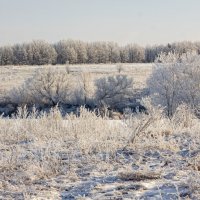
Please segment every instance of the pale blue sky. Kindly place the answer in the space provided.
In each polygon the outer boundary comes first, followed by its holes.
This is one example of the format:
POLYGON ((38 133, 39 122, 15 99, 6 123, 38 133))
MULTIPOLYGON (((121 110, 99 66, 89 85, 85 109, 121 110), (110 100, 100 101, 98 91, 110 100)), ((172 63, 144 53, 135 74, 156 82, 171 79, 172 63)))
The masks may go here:
POLYGON ((200 0, 0 0, 0 45, 4 45, 31 41, 35 39, 43 39, 50 42, 56 42, 62 39, 77 39, 85 41, 115 41, 122 45, 128 43, 137 43, 144 46, 148 44, 164 44, 170 42, 186 40, 195 41, 200 40, 200 0))

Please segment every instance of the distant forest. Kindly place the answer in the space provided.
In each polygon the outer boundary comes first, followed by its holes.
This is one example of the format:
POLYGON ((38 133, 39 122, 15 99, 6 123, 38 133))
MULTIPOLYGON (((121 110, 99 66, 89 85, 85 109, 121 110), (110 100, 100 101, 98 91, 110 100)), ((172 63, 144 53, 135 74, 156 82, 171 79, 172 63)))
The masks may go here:
POLYGON ((125 46, 120 46, 116 43, 112 42, 95 42, 89 43, 80 41, 72 40, 62 40, 54 44, 50 44, 46 42, 41 40, 37 40, 29 43, 17 44, 10 46, 6 46, 0 47, 0 65, 35 65, 58 64, 65 64, 67 63, 72 64, 103 63, 149 63, 153 62, 161 52, 175 52, 181 55, 189 51, 195 51, 200 55, 200 42, 178 42, 165 45, 158 45, 143 47, 136 44, 129 44, 125 46))

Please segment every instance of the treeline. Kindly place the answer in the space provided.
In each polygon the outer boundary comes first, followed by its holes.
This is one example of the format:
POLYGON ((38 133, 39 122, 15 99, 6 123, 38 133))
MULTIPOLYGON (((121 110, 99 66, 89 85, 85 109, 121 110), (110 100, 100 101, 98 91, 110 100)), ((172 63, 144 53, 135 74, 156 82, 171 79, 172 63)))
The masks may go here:
POLYGON ((189 51, 195 51, 200 55, 200 42, 181 42, 164 45, 147 46, 145 48, 135 44, 131 44, 124 46, 120 46, 116 43, 112 42, 97 42, 89 43, 80 41, 68 40, 63 40, 58 42, 54 44, 50 44, 46 42, 41 40, 37 40, 29 43, 18 44, 11 46, 6 46, 0 47, 0 65, 34 65, 57 64, 64 64, 68 63, 71 64, 94 63, 141 63, 145 62, 148 63, 153 62, 161 52, 174 52, 181 55, 189 51))

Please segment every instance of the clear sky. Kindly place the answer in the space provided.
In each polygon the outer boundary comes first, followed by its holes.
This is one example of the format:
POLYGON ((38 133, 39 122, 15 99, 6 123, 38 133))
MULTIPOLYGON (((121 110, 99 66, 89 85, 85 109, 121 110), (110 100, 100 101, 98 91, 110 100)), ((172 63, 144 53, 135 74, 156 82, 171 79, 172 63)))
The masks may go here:
POLYGON ((200 40, 200 0, 0 0, 0 45, 4 45, 24 42, 39 39, 43 39, 49 42, 56 42, 62 39, 76 39, 86 41, 114 41, 120 44, 136 43, 144 46, 148 44, 165 44, 169 42, 180 41, 184 40, 195 41, 200 40))

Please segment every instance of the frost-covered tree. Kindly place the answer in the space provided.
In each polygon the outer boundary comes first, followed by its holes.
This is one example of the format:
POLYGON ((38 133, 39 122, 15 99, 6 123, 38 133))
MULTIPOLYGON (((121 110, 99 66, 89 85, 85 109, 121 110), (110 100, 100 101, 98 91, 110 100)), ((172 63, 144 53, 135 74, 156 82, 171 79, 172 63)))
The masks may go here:
POLYGON ((179 82, 180 88, 180 97, 185 103, 190 105, 192 108, 196 108, 200 106, 200 56, 195 53, 197 52, 192 52, 184 54, 180 57, 181 61, 182 67, 181 73, 182 72, 179 78, 180 84, 179 82))
POLYGON ((71 64, 73 64, 77 63, 77 53, 75 49, 71 47, 70 47, 68 48, 67 49, 67 53, 68 57, 67 61, 71 64))
POLYGON ((110 57, 108 46, 106 42, 93 42, 95 43, 91 43, 87 45, 87 51, 88 59, 88 63, 108 63, 109 61, 109 55, 110 57))
POLYGON ((194 43, 195 45, 196 51, 199 55, 200 53, 200 42, 196 42, 194 43))
POLYGON ((21 44, 17 44, 13 46, 13 64, 16 65, 23 65, 30 64, 28 60, 28 54, 26 50, 26 46, 25 44, 19 45, 21 44))
POLYGON ((161 63, 157 63, 154 69, 152 74, 149 79, 147 83, 149 87, 150 91, 150 93, 155 104, 160 104, 165 107, 166 107, 167 114, 168 116, 172 116, 177 106, 178 94, 178 85, 177 74, 178 74, 177 70, 179 63, 177 63, 177 59, 176 55, 172 54, 165 56, 162 54, 159 58, 159 62, 163 62, 161 63))
POLYGON ((57 53, 57 63, 60 64, 65 64, 68 60, 67 49, 67 45, 66 41, 60 41, 54 45, 55 49, 57 53))
POLYGON ((86 63, 88 58, 87 53, 87 44, 83 42, 79 41, 76 41, 75 44, 75 49, 77 56, 77 63, 86 63))
POLYGON ((185 41, 181 42, 177 42, 172 44, 171 47, 173 51, 180 55, 181 55, 188 52, 197 51, 197 47, 196 47, 195 43, 193 43, 188 41, 185 41))
POLYGON ((145 49, 145 61, 148 62, 154 62, 158 56, 162 53, 168 54, 170 52, 177 53, 175 54, 181 55, 188 52, 194 51, 198 52, 200 48, 200 44, 199 46, 198 42, 193 43, 188 41, 184 41, 182 42, 177 42, 165 45, 161 45, 147 46, 145 49))
POLYGON ((68 62, 71 64, 77 63, 77 55, 78 57, 75 45, 75 42, 72 40, 63 40, 61 41, 56 44, 55 43, 55 47, 57 54, 57 63, 62 64, 64 64, 68 62))
POLYGON ((120 63, 118 62, 127 63, 154 62, 156 59, 162 52, 165 53, 173 52, 181 56, 183 54, 189 51, 195 51, 200 54, 200 42, 190 42, 186 41, 182 42, 178 42, 165 45, 160 45, 148 46, 144 48, 135 44, 129 44, 125 46, 120 46, 116 43, 112 42, 98 42, 86 43, 81 41, 71 40, 62 40, 57 43, 53 45, 47 43, 47 42, 38 40, 40 41, 34 41, 30 43, 14 45, 9 47, 0 47, 0 65, 14 64, 15 65, 21 65, 25 64, 30 65, 57 64, 64 64, 68 63, 73 64, 80 63, 120 63))
POLYGON ((155 51, 153 47, 149 46, 148 45, 145 49, 145 62, 149 63, 154 62, 156 57, 158 56, 156 51, 155 51))
POLYGON ((120 50, 120 58, 122 63, 140 63, 145 61, 145 50, 144 48, 139 46, 135 44, 131 44, 129 45, 124 46, 126 47, 121 47, 120 50))
POLYGON ((98 63, 98 58, 97 53, 98 55, 97 49, 95 45, 96 44, 90 43, 92 44, 88 44, 87 47, 87 56, 88 58, 87 63, 98 63))
POLYGON ((94 43, 95 50, 97 59, 97 63, 107 63, 109 62, 109 58, 107 44, 106 42, 98 42, 94 43))
POLYGON ((129 61, 129 53, 127 48, 123 47, 121 47, 120 50, 120 59, 121 63, 128 63, 129 61))
POLYGON ((12 65, 13 63, 13 51, 12 47, 8 46, 6 46, 1 48, 0 49, 0 64, 3 65, 12 65))
POLYGON ((148 80, 147 83, 149 87, 152 99, 155 104, 160 104, 165 107, 168 116, 172 116, 177 108, 181 103, 185 103, 194 108, 198 108, 200 104, 200 61, 200 57, 194 52, 190 52, 180 56, 179 54, 173 53, 166 54, 162 54, 157 58, 157 62, 155 67, 151 76, 148 80))
POLYGON ((129 63, 133 63, 144 62, 145 57, 144 48, 141 47, 137 45, 128 45, 127 44, 126 49, 128 49, 128 61, 129 63))
POLYGON ((120 55, 120 51, 119 47, 117 43, 110 42, 107 44, 108 52, 108 57, 109 57, 108 59, 110 63, 116 63, 121 62, 120 55))
POLYGON ((55 63, 57 55, 55 50, 52 45, 51 45, 46 42, 41 40, 36 40, 38 41, 33 41, 30 46, 30 50, 32 54, 32 64, 36 65, 53 64, 55 63))
POLYGON ((32 48, 32 43, 27 43, 29 44, 25 44, 25 46, 27 57, 27 64, 32 65, 36 64, 35 63, 34 59, 33 61, 34 58, 33 53, 34 55, 33 46, 32 48))
POLYGON ((165 46, 161 45, 155 45, 153 46, 147 46, 145 50, 145 61, 149 63, 150 62, 154 62, 158 56, 162 53, 167 53, 172 52, 171 46, 166 46, 166 49, 165 46))

